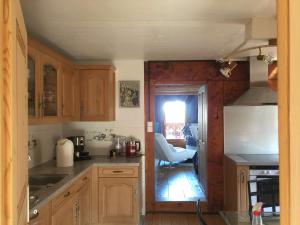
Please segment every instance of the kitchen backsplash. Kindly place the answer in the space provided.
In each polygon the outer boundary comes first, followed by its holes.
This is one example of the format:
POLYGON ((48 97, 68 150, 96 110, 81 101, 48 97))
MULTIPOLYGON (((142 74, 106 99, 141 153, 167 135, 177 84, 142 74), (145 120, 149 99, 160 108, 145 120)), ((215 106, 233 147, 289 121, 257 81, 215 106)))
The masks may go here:
POLYGON ((144 130, 143 126, 137 126, 129 125, 127 126, 118 124, 118 122, 74 122, 63 125, 63 132, 64 136, 72 136, 81 135, 85 136, 86 142, 86 149, 93 155, 108 155, 110 149, 116 140, 115 136, 122 137, 132 136, 135 138, 140 140, 142 144, 142 148, 141 151, 144 152, 143 144, 144 142, 144 130))
POLYGON ((55 155, 55 147, 57 140, 63 137, 63 133, 62 124, 49 124, 45 125, 33 125, 29 126, 29 152, 31 159, 29 162, 29 168, 53 159, 55 155))
POLYGON ((63 137, 74 136, 80 135, 85 136, 86 144, 85 148, 89 151, 91 155, 108 155, 109 151, 117 138, 114 137, 120 137, 121 141, 126 137, 131 136, 140 140, 142 144, 141 152, 144 152, 144 128, 141 126, 121 126, 114 122, 70 122, 72 123, 49 125, 33 125, 29 126, 29 153, 31 157, 31 161, 29 163, 30 168, 55 158, 55 148, 57 140, 63 137))

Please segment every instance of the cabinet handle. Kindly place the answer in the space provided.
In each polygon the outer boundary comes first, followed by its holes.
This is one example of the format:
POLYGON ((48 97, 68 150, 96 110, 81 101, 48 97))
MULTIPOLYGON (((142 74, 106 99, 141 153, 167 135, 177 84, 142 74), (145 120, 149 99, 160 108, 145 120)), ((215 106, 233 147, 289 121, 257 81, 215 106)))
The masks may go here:
POLYGON ((136 199, 138 195, 138 191, 136 187, 134 190, 134 196, 136 199))
POLYGON ((244 183, 245 181, 245 174, 243 170, 241 173, 241 183, 244 183))
POLYGON ((44 93, 42 93, 41 98, 40 104, 42 113, 43 116, 44 114, 45 104, 44 97, 44 93))
POLYGON ((123 171, 119 170, 114 170, 113 173, 123 173, 123 171))
POLYGON ((80 203, 81 202, 77 201, 77 224, 79 225, 80 223, 80 203))
POLYGON ((81 103, 80 110, 80 114, 83 114, 83 105, 81 103))
POLYGON ((44 92, 42 95, 42 100, 41 98, 42 102, 42 108, 45 109, 44 95, 44 92))
POLYGON ((64 194, 64 197, 67 197, 71 194, 68 190, 68 192, 64 194))
POLYGON ((74 201, 73 209, 74 223, 74 225, 79 225, 79 220, 78 213, 79 215, 78 210, 78 199, 75 203, 74 201))
POLYGON ((40 93, 39 98, 39 114, 41 114, 40 116, 42 116, 42 95, 40 93))

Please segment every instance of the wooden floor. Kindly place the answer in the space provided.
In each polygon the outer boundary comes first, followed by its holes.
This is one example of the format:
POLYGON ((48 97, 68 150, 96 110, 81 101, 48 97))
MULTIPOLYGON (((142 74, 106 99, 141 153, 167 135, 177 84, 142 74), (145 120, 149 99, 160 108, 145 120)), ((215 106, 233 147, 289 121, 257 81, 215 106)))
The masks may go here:
POLYGON ((197 177, 194 171, 193 164, 180 164, 170 168, 167 164, 156 168, 156 201, 196 201, 199 199, 205 201, 205 196, 201 188, 197 177))
MULTIPOLYGON (((196 214, 192 214, 178 213, 174 214, 168 213, 157 213, 153 214, 147 214, 145 220, 144 225, 200 225, 199 219, 198 218, 196 214)), ((205 214, 203 216, 207 225, 225 225, 225 224, 220 216, 218 215, 205 214)))

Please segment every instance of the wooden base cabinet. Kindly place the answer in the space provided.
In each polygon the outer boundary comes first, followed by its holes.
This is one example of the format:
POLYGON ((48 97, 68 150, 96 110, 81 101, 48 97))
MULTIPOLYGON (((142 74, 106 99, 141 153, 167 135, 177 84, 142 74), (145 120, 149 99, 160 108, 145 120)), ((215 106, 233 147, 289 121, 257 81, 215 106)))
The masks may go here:
POLYGON ((47 205, 43 207, 43 208, 39 210, 39 213, 36 218, 30 220, 30 221, 29 225, 51 225, 51 204, 47 204, 47 205))
POLYGON ((90 225, 91 223, 91 188, 90 184, 87 184, 80 190, 79 195, 79 219, 80 225, 90 225))
POLYGON ((91 181, 90 172, 87 173, 75 181, 74 184, 59 195, 52 201, 52 210, 53 212, 52 217, 52 225, 91 225, 91 181))
POLYGON ((249 166, 245 165, 238 165, 230 159, 225 156, 224 161, 224 209, 231 211, 248 211, 249 207, 248 186, 249 170, 249 166))
POLYGON ((66 201, 55 213, 52 217, 52 225, 67 225, 65 224, 72 225, 78 225, 78 201, 77 196, 74 196, 74 197, 66 201))
POLYGON ((123 178, 120 177, 116 178, 99 178, 99 219, 100 224, 130 224, 135 225, 139 224, 139 203, 138 178, 123 178))
POLYGON ((139 166, 108 166, 106 167, 98 167, 98 209, 99 207, 98 216, 98 224, 109 225, 117 225, 121 224, 130 225, 138 225, 140 216, 140 193, 139 166))

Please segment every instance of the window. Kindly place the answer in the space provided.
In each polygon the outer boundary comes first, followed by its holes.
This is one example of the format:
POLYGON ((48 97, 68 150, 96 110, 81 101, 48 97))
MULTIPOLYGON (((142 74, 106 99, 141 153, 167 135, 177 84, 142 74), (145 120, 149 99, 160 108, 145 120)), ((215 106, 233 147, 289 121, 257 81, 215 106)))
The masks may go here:
POLYGON ((165 134, 167 139, 184 139, 184 136, 182 130, 184 128, 185 124, 185 117, 186 107, 185 102, 181 101, 169 101, 164 104, 165 124, 165 134))

